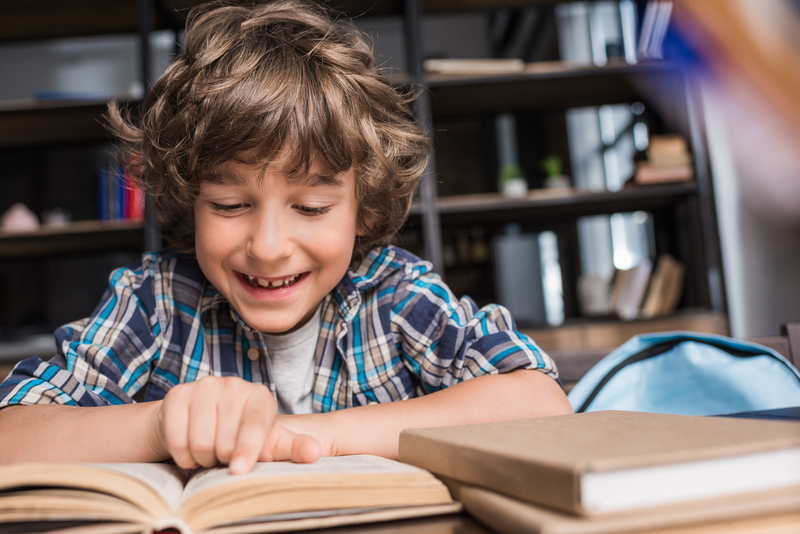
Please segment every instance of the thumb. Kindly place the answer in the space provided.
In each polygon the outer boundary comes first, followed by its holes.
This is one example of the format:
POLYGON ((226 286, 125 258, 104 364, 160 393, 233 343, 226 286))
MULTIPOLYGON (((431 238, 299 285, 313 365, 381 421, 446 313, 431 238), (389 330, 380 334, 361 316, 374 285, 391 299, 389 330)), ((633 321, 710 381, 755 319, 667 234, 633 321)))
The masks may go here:
POLYGON ((321 457, 322 449, 320 443, 310 435, 294 433, 276 422, 273 426, 269 436, 259 456, 259 461, 291 461, 297 463, 313 463, 321 457))

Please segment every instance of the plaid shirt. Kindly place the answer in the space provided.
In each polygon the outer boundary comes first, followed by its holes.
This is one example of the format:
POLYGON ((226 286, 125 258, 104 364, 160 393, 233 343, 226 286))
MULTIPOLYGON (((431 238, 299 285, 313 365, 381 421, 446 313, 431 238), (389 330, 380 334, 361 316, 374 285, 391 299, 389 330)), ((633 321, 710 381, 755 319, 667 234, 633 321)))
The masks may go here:
MULTIPOLYGON (((21 362, 0 386, 0 407, 17 404, 53 403, 93 406, 162 399, 171 387, 209 375, 236 376, 254 382, 267 384, 276 392, 270 380, 269 358, 261 334, 249 327, 216 289, 205 278, 196 261, 188 256, 146 253, 139 264, 115 270, 110 277, 110 287, 91 317, 63 326, 56 331, 58 354, 47 363, 35 357, 21 362)), ((376 402, 388 402, 423 395, 480 375, 509 372, 519 368, 540 369, 557 380, 557 372, 551 359, 529 338, 514 330, 514 324, 507 310, 494 304, 480 309, 467 297, 458 300, 424 261, 397 247, 375 248, 355 270, 350 270, 321 304, 321 326, 315 354, 314 412, 323 412, 376 402)))

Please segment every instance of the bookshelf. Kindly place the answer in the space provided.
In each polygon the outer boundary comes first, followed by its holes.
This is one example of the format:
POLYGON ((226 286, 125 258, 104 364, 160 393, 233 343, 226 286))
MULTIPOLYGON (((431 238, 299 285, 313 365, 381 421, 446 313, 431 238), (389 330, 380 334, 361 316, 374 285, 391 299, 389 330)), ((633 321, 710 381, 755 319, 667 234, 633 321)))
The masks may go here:
MULTIPOLYGON (((602 323, 605 329, 627 336, 680 324, 682 328, 725 334, 729 333, 712 184, 699 99, 685 66, 670 60, 639 59, 632 63, 627 55, 603 57, 601 61, 566 61, 550 56, 527 62, 520 72, 457 74, 426 73, 420 65, 426 58, 422 44, 409 47, 409 73, 395 77, 397 84, 414 83, 424 87, 423 100, 415 109, 422 125, 429 127, 437 147, 427 186, 423 184, 404 238, 400 241, 432 261, 457 294, 470 293, 481 304, 498 300, 497 265, 488 260, 454 259, 466 241, 474 244, 476 234, 484 251, 511 223, 528 233, 552 232, 557 237, 564 316, 561 325, 525 324, 522 328, 544 339, 543 346, 568 355, 581 347, 546 347, 560 333, 589 343, 575 331, 602 323), (644 187, 630 183, 616 189, 575 187, 546 190, 537 160, 552 152, 561 156, 570 172, 571 141, 564 115, 575 109, 635 105, 644 108, 651 134, 679 133, 686 139, 693 157, 693 180, 644 187), (579 222, 589 217, 645 213, 651 226, 650 259, 666 254, 676 256, 687 268, 679 308, 673 316, 650 320, 621 321, 612 317, 587 317, 580 310, 577 291, 586 247, 579 246, 579 222), (519 164, 525 167, 530 192, 519 198, 508 198, 497 191, 497 153, 494 118, 501 114, 514 115, 520 147, 519 164)), ((420 1, 406 9, 407 24, 420 27, 408 34, 418 39, 427 16, 474 11, 493 14, 505 10, 508 17, 525 8, 535 8, 543 21, 557 12, 561 1, 420 1)), ((637 2, 641 14, 648 2, 637 2)), ((544 22, 537 30, 546 33, 544 22)))
MULTIPOLYGON (((545 340, 605 321, 604 328, 632 335, 660 327, 651 321, 621 322, 615 319, 582 317, 576 291, 582 258, 578 243, 577 221, 587 217, 646 211, 651 218, 655 254, 669 252, 686 264, 686 282, 677 317, 692 316, 695 329, 727 333, 727 321, 710 170, 708 166, 701 111, 683 66, 667 61, 642 61, 635 64, 611 56, 603 65, 561 60, 551 55, 527 63, 521 72, 485 75, 425 73, 421 67, 426 55, 423 26, 427 18, 480 12, 490 20, 501 11, 535 8, 551 21, 559 0, 528 0, 334 0, 326 3, 360 19, 385 18, 400 21, 404 42, 405 72, 390 72, 394 85, 422 87, 414 112, 421 125, 430 132, 438 148, 399 242, 434 263, 456 293, 473 295, 480 304, 497 299, 495 271, 491 256, 481 261, 447 263, 448 244, 477 229, 487 247, 513 222, 527 232, 552 232, 557 236, 563 293, 564 323, 560 326, 522 325, 545 340), (544 189, 534 156, 543 157, 545 151, 559 153, 569 170, 569 145, 564 116, 567 110, 590 106, 628 105, 642 101, 655 131, 679 131, 687 138, 694 158, 695 179, 688 182, 604 190, 579 187, 544 189), (516 116, 520 140, 542 148, 542 152, 521 150, 520 161, 529 173, 530 191, 522 198, 507 198, 498 192, 494 167, 497 157, 492 121, 499 113, 516 116)), ((135 33, 144 47, 150 30, 181 27, 190 8, 200 3, 196 0, 78 0, 67 4, 54 0, 15 0, 0 7, 0 44, 62 37, 135 33)), ((106 102, 16 100, 0 103, 0 157, 9 158, 18 151, 27 155, 55 150, 82 150, 86 145, 99 146, 109 141, 99 121, 106 102)), ((153 223, 105 224, 87 218, 64 228, 42 231, 25 236, 0 234, 0 258, 17 264, 44 261, 62 254, 95 256, 123 251, 135 255, 145 247, 145 234, 154 231, 153 223)), ((561 348, 556 350, 579 351, 580 347, 561 348)))
MULTIPOLYGON (((32 94, 5 96, 16 87, 12 82, 0 103, 0 161, 4 171, 0 178, 1 212, 17 201, 24 203, 43 221, 46 213, 58 208, 67 214, 67 223, 43 224, 35 231, 17 232, 0 229, 0 338, 0 373, 18 360, 35 354, 45 358, 54 353, 52 331, 60 324, 89 314, 101 296, 111 269, 133 260, 144 250, 149 224, 132 220, 99 221, 98 172, 111 160, 111 141, 102 124, 108 98, 95 95, 37 98, 32 94)), ((0 48, 11 51, 32 50, 30 65, 11 61, 10 76, 26 78, 29 69, 38 73, 37 80, 54 80, 64 72, 46 70, 74 60, 74 50, 84 48, 88 42, 122 34, 141 48, 148 37, 140 26, 137 14, 153 5, 135 0, 57 2, 48 0, 12 1, 0 5, 0 48), (47 53, 48 48, 61 51, 48 62, 37 63, 32 53, 47 53)), ((155 23, 161 28, 168 27, 170 20, 153 10, 155 23)), ((144 72, 135 61, 125 67, 134 73, 144 72)), ((138 101, 122 96, 122 100, 135 107, 138 101)))

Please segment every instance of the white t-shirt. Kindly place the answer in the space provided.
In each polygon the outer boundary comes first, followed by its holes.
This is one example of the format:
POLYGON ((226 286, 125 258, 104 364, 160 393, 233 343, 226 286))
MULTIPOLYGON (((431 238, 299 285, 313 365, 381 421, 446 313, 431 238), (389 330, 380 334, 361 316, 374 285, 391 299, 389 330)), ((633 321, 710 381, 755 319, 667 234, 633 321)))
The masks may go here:
POLYGON ((320 307, 318 307, 314 315, 305 325, 293 332, 278 335, 262 334, 268 354, 271 377, 276 389, 278 410, 278 414, 305 414, 312 413, 312 390, 314 381, 315 351, 320 331, 320 307))

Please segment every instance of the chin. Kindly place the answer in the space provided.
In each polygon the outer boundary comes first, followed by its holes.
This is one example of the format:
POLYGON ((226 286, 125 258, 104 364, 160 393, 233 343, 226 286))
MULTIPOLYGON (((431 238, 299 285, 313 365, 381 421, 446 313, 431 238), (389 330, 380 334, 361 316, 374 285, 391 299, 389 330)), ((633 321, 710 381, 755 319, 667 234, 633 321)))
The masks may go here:
POLYGON ((261 319, 255 318, 251 321, 245 318, 245 322, 253 329, 267 334, 280 334, 288 332, 297 327, 302 320, 302 318, 292 321, 284 316, 278 319, 272 320, 264 318, 261 319))

